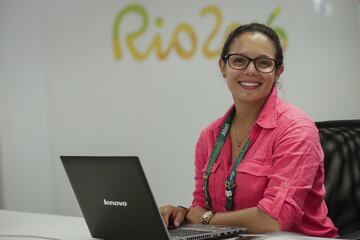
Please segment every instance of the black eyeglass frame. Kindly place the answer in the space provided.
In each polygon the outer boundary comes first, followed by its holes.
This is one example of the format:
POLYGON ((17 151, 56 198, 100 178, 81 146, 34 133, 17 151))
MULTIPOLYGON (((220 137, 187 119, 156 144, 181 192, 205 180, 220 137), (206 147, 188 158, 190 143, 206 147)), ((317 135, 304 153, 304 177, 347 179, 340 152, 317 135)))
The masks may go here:
POLYGON ((249 66, 250 62, 254 62, 254 66, 257 71, 264 73, 270 73, 272 72, 280 65, 276 59, 274 59, 266 57, 251 58, 247 56, 240 54, 236 53, 232 53, 224 56, 223 60, 226 64, 227 62, 230 68, 237 70, 243 70, 247 68, 249 66), (255 61, 259 59, 264 59, 273 61, 275 63, 273 68, 271 71, 267 72, 262 71, 257 68, 255 61), (245 58, 249 60, 246 66, 242 68, 236 68, 232 66, 228 60, 231 56, 240 56, 245 58))

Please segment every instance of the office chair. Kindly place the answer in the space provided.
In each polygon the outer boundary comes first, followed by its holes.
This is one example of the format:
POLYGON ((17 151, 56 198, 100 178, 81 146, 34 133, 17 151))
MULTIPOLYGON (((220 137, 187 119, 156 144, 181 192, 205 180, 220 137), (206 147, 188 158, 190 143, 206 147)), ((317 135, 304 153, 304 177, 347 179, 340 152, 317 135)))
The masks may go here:
POLYGON ((329 210, 328 214, 340 232, 340 238, 353 239, 360 239, 360 120, 337 120, 333 121, 316 122, 319 132, 322 146, 324 153, 325 180, 326 192, 326 202, 329 210))

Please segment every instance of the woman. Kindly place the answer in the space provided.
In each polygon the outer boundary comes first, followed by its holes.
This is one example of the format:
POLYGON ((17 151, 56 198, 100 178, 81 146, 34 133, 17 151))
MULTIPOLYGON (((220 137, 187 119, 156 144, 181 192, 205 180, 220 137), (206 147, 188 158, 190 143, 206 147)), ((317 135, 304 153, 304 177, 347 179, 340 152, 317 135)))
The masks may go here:
POLYGON ((176 227, 185 220, 190 223, 243 226, 253 233, 261 233, 279 231, 290 231, 312 236, 327 237, 338 237, 337 229, 327 215, 327 209, 324 199, 325 192, 324 181, 323 154, 316 126, 307 114, 278 98, 276 84, 284 69, 282 50, 278 36, 272 29, 262 24, 254 23, 238 27, 228 37, 224 45, 219 62, 219 67, 233 97, 234 105, 220 118, 216 120, 202 131, 196 146, 195 169, 195 188, 192 206, 188 209, 182 207, 166 206, 161 207, 160 211, 166 224, 173 223, 176 227))

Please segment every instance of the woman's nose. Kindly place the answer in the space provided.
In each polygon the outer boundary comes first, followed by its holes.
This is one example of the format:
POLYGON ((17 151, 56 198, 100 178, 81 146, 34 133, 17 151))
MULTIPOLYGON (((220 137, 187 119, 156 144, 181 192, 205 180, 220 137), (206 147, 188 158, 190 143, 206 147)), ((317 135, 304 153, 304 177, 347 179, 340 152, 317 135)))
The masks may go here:
POLYGON ((248 66, 246 67, 245 72, 245 73, 249 74, 253 74, 257 72, 257 69, 256 69, 254 61, 250 61, 248 66))

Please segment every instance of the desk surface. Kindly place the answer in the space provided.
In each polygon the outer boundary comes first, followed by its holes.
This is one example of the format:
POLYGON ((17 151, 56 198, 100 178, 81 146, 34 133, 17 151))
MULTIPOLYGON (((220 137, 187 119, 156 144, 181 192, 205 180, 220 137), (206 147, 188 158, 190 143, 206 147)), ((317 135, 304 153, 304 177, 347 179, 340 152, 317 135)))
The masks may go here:
POLYGON ((92 238, 83 217, 74 217, 55 215, 42 214, 21 212, 0 210, 0 235, 18 235, 18 237, 0 237, 0 240, 7 239, 17 240, 42 239, 50 238, 65 240, 88 240, 92 238), (33 238, 27 237, 20 237, 22 235, 27 236, 39 236, 38 238, 34 237, 33 238))
MULTIPOLYGON (((80 217, 75 217, 55 215, 21 212, 14 211, 0 210, 0 240, 37 240, 41 239, 60 240, 88 240, 92 239, 84 218, 80 217)), ((273 235, 261 237, 261 239, 279 239, 316 240, 323 240, 326 238, 315 238, 299 236, 287 236, 276 234, 278 235, 273 235)), ((237 238, 230 238, 233 240, 237 238)))

